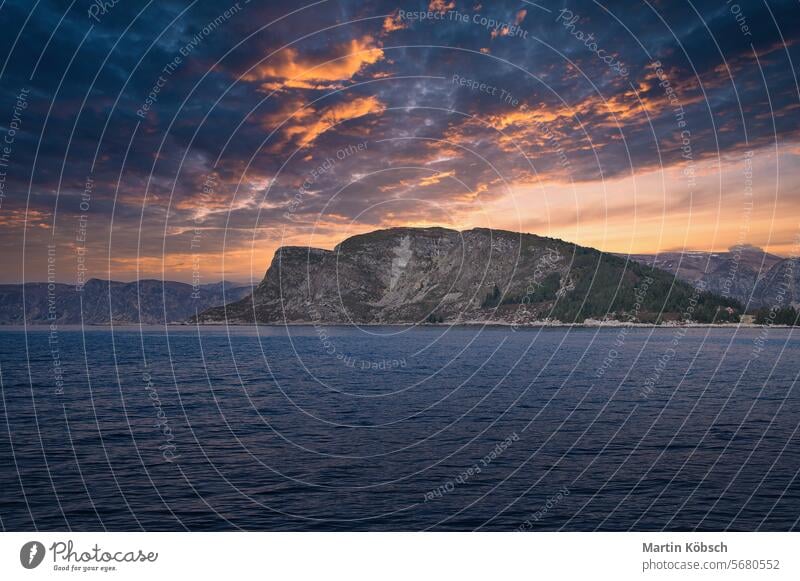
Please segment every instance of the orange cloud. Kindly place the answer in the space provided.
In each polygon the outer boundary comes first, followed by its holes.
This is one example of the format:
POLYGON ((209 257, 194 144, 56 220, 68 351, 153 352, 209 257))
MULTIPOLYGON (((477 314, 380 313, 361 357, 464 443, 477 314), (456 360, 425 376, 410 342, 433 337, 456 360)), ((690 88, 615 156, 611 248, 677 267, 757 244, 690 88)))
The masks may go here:
POLYGON ((431 0, 427 9, 432 12, 445 13, 455 8, 455 2, 452 0, 431 0))
POLYGON ((28 210, 16 209, 5 210, 0 217, 0 225, 6 227, 35 227, 49 229, 52 221, 52 214, 48 212, 44 212, 30 208, 28 210))
POLYGON ((352 78, 366 67, 383 59, 385 54, 370 35, 359 38, 355 38, 346 43, 334 46, 332 58, 304 55, 294 48, 288 48, 273 56, 269 62, 260 65, 242 77, 246 81, 262 81, 264 90, 273 90, 281 87, 314 89, 335 88, 342 82, 352 78))
POLYGON ((548 110, 544 108, 520 108, 511 111, 496 115, 490 116, 488 120, 490 125, 498 129, 503 130, 510 126, 517 125, 523 127, 533 124, 552 123, 562 118, 570 117, 566 111, 562 114, 552 110, 548 110))
POLYGON ((392 14, 386 17, 384 20, 382 28, 382 33, 387 34, 399 30, 408 28, 408 24, 399 18, 399 9, 392 14))
MULTIPOLYGON (((382 113, 386 107, 375 95, 367 97, 360 97, 336 104, 324 110, 315 110, 309 107, 299 110, 290 116, 284 130, 286 137, 290 139, 295 139, 299 144, 308 145, 329 129, 341 122, 372 114, 382 113)), ((276 119, 276 114, 272 114, 265 120, 268 125, 272 124, 276 119)))
POLYGON ((455 170, 451 170, 446 172, 439 172, 430 176, 421 179, 418 185, 422 187, 433 185, 440 183, 443 179, 455 176, 455 170))
POLYGON ((504 26, 501 28, 492 30, 490 34, 491 38, 493 39, 499 36, 506 36, 509 34, 509 30, 508 26, 504 26))

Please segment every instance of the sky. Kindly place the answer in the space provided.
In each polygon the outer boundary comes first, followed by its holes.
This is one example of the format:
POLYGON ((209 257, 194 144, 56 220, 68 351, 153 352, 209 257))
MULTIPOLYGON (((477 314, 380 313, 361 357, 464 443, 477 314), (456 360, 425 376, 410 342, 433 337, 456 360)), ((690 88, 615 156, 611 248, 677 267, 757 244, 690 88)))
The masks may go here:
POLYGON ((138 1, 24 0, 0 4, 0 268, 0 282, 55 280, 75 284, 92 277, 126 280, 149 278, 200 282, 261 280, 276 248, 286 244, 329 248, 350 235, 396 226, 487 227, 534 233, 618 253, 651 253, 686 249, 718 251, 748 243, 787 257, 800 250, 800 90, 798 83, 800 8, 797 1, 741 2, 711 1, 529 2, 434 0, 428 2, 340 1, 138 1))

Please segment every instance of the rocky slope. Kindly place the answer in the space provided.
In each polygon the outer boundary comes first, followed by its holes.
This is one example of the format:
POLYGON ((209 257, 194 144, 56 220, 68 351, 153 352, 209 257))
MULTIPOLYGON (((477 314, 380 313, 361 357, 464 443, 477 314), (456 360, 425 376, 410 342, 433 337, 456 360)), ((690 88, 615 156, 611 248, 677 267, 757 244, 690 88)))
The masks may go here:
POLYGON ((664 270, 693 285, 702 287, 721 296, 735 298, 750 310, 763 306, 770 306, 776 304, 776 299, 783 295, 786 304, 800 305, 800 268, 796 267, 797 260, 787 259, 765 252, 759 248, 746 245, 732 248, 727 252, 714 253, 693 251, 664 253, 656 255, 631 255, 630 259, 664 270), (781 291, 782 286, 788 287, 781 291))
POLYGON ((497 230, 475 229, 462 232, 441 228, 396 228, 350 237, 331 250, 301 247, 283 247, 277 251, 265 276, 251 296, 223 307, 213 308, 199 315, 200 322, 261 323, 353 323, 494 322, 523 324, 543 320, 571 322, 605 318, 649 322, 686 318, 686 312, 694 312, 693 319, 704 322, 738 317, 739 304, 699 291, 668 273, 592 249, 549 238, 497 230))
POLYGON ((758 281, 754 293, 756 306, 766 307, 767 308, 792 306, 800 310, 800 259, 794 258, 782 260, 767 271, 758 281))
POLYGON ((47 283, 8 284, 0 286, 0 324, 23 324, 27 318, 27 324, 48 324, 52 321, 61 324, 109 324, 112 320, 115 324, 130 323, 159 324, 185 321, 197 313, 214 306, 237 300, 251 293, 251 288, 230 283, 218 283, 201 285, 196 289, 190 284, 169 281, 149 280, 127 283, 94 279, 90 279, 80 292, 73 285, 55 284, 50 292, 47 283))

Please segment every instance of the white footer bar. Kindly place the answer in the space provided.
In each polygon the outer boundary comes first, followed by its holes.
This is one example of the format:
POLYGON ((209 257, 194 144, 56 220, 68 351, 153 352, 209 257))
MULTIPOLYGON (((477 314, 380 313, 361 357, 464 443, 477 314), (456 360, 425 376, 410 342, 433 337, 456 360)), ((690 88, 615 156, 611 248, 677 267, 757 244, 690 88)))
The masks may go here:
POLYGON ((796 533, 231 533, 0 533, 0 580, 50 578, 135 580, 172 579, 220 579, 232 581, 242 579, 379 581, 430 579, 478 580, 505 579, 714 579, 759 580, 800 579, 800 535, 796 533))

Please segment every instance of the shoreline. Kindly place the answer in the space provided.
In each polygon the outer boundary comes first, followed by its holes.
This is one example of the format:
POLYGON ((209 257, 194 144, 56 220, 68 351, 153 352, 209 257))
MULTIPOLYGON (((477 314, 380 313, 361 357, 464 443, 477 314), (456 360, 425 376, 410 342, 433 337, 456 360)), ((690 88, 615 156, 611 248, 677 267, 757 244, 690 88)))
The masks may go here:
MULTIPOLYGON (((366 327, 451 328, 471 328, 480 327, 509 328, 515 331, 528 329, 559 328, 580 328, 593 329, 600 328, 617 329, 621 328, 666 329, 672 330, 681 328, 755 329, 767 328, 784 329, 793 329, 797 326, 785 325, 769 325, 750 323, 690 323, 676 324, 628 323, 615 321, 574 323, 544 322, 527 323, 523 325, 503 322, 469 321, 454 323, 348 323, 319 321, 315 322, 266 323, 227 323, 223 322, 191 323, 171 322, 166 324, 160 323, 131 323, 69 324, 56 323, 55 328, 61 330, 81 329, 108 330, 120 329, 125 330, 143 328, 203 329, 232 328, 252 329, 259 328, 318 327, 355 329, 366 327)), ((0 332, 4 330, 51 330, 51 324, 47 323, 15 324, 0 324, 0 332)))

